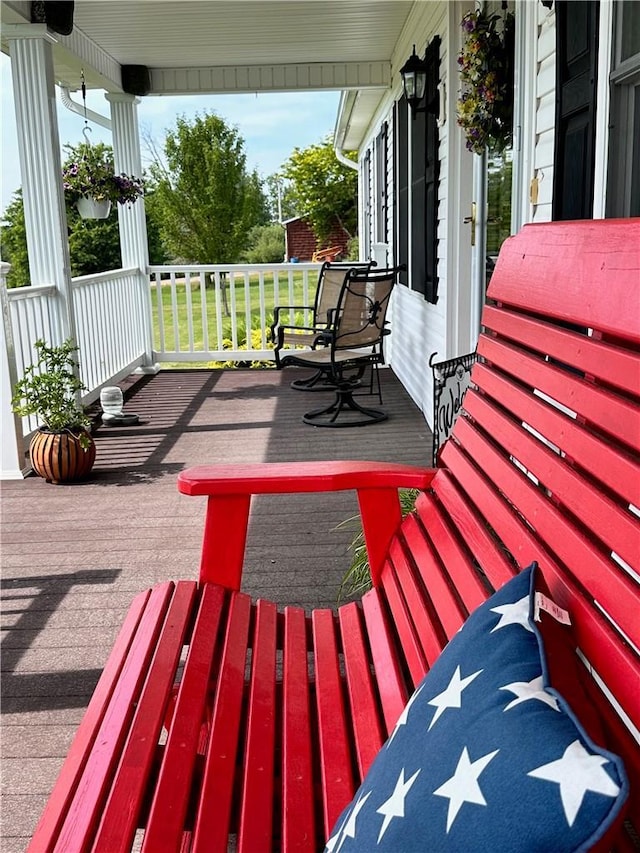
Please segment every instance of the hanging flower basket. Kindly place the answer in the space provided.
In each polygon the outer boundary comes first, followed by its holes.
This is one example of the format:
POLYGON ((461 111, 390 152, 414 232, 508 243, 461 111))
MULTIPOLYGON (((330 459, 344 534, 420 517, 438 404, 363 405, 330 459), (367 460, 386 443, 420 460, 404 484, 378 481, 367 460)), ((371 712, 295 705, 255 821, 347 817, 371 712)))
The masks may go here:
POLYGON ((111 208, 111 203, 110 199, 100 200, 86 196, 82 196, 76 200, 76 207, 82 219, 104 219, 108 218, 111 208))
POLYGON ((133 204, 144 192, 143 182, 138 178, 123 173, 115 175, 112 152, 105 144, 92 145, 85 143, 73 149, 75 157, 66 163, 63 172, 63 185, 67 199, 77 207, 82 218, 107 218, 112 203, 125 204, 133 204), (99 213, 91 210, 90 201, 100 203, 99 213))
POLYGON ((500 153, 512 143, 513 114, 513 91, 514 15, 507 12, 502 20, 498 14, 489 16, 480 11, 469 11, 463 18, 461 24, 464 38, 463 45, 457 60, 460 72, 461 88, 457 103, 457 121, 464 131, 467 149, 480 155, 488 148, 500 153))

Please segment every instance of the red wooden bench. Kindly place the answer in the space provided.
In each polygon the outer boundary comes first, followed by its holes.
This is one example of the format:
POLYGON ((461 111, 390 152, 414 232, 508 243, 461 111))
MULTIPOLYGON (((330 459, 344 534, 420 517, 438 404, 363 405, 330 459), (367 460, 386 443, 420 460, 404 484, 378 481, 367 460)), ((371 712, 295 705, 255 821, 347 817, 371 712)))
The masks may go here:
POLYGON ((640 728, 640 537, 636 507, 640 507, 639 447, 640 325, 640 219, 527 226, 503 247, 490 287, 471 388, 437 471, 385 464, 340 462, 199 467, 181 473, 178 486, 184 494, 208 496, 200 580, 164 583, 139 595, 134 601, 34 836, 29 850, 129 850, 136 838, 143 851, 225 850, 232 835, 239 851, 319 849, 397 720, 414 687, 473 609, 533 560, 538 560, 556 602, 571 614, 581 677, 601 718, 605 743, 624 759, 631 789, 626 827, 614 849, 633 851, 640 831, 640 747, 632 732, 640 728), (292 606, 281 612, 269 601, 252 602, 240 589, 244 545, 252 494, 357 489, 375 586, 360 602, 309 614, 292 606), (397 487, 422 488, 416 512, 401 523, 397 487))

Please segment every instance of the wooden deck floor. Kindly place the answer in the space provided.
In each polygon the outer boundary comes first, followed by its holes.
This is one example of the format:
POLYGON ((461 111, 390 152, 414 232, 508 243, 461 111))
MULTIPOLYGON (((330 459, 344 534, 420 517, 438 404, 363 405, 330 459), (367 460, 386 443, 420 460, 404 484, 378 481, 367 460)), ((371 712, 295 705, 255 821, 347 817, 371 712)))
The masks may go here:
MULTIPOLYGON (((175 485, 178 472, 189 465, 221 462, 352 459, 372 459, 428 465, 431 459, 431 436, 423 418, 390 370, 381 370, 387 422, 358 429, 319 429, 301 424, 301 414, 327 396, 290 390, 291 371, 166 371, 132 385, 126 409, 141 415, 141 425, 125 429, 100 428, 96 435, 99 455, 90 482, 56 487, 36 477, 2 483, 2 824, 0 847, 4 853, 24 850, 133 594, 165 579, 196 577, 205 499, 180 496, 175 485)), ((334 527, 357 510, 354 495, 262 497, 255 500, 249 534, 243 587, 253 595, 307 607, 334 605, 340 578, 350 561, 345 550, 352 533, 334 527)))

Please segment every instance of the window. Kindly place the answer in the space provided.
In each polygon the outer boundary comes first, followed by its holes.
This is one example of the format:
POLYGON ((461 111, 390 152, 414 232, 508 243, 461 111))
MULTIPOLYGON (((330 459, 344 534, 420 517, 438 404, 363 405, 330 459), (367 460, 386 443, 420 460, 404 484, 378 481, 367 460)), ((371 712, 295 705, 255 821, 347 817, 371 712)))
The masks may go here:
POLYGON ((387 161, 388 157, 387 146, 388 125, 385 121, 376 139, 375 144, 376 202, 376 227, 375 234, 377 243, 386 243, 388 239, 387 204, 387 161))

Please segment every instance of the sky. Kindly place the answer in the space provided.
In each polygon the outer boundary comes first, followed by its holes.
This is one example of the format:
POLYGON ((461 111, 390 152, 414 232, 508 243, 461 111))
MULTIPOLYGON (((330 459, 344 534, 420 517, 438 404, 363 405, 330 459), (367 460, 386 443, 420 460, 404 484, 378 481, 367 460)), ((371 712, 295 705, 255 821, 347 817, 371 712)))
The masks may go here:
MULTIPOLYGON (((141 99, 138 109, 140 132, 150 136, 160 148, 167 130, 172 129, 178 116, 192 118, 198 113, 215 112, 230 125, 236 127, 244 140, 248 170, 256 169, 262 178, 276 172, 296 147, 303 149, 322 140, 334 130, 340 94, 336 92, 298 92, 292 93, 192 96, 148 96, 141 99)), ((21 182, 10 61, 4 54, 0 54, 0 72, 1 92, 0 107, 2 178, 0 211, 4 211, 21 182)), ((57 108, 60 145, 83 143, 84 119, 63 106, 58 97, 57 108)), ((103 92, 89 91, 87 95, 87 107, 109 117, 109 107, 103 92)), ((91 142, 112 143, 110 131, 89 122, 91 142)), ((81 93, 70 93, 73 100, 81 104, 81 93)), ((143 164, 148 157, 141 141, 143 164)))

